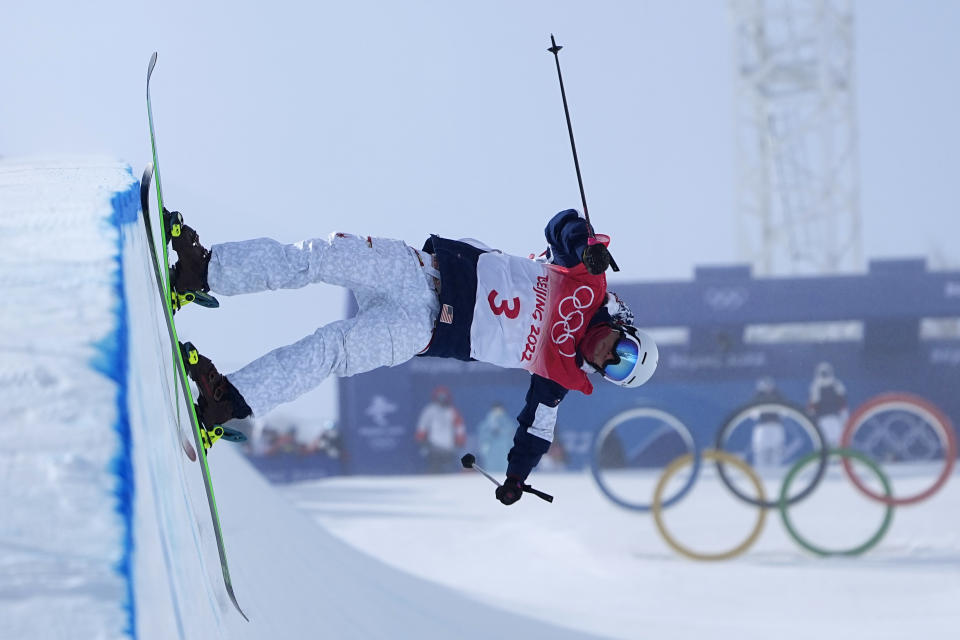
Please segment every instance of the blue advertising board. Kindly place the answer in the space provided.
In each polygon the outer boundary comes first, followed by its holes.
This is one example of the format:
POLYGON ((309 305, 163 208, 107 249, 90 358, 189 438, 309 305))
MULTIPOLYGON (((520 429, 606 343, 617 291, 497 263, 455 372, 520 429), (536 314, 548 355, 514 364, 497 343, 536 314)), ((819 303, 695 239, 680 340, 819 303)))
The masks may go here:
MULTIPOLYGON (((633 308, 637 326, 676 338, 661 342, 659 367, 653 379, 641 388, 626 390, 595 379, 595 392, 589 396, 572 391, 560 406, 557 434, 568 470, 587 466, 594 435, 608 419, 627 409, 640 406, 656 407, 677 417, 690 429, 699 446, 709 446, 727 415, 753 397, 758 378, 773 378, 782 397, 804 406, 817 363, 830 362, 847 389, 851 409, 877 394, 893 391, 913 393, 938 406, 955 426, 960 419, 960 340, 955 330, 942 335, 926 329, 938 319, 960 322, 960 271, 929 271, 923 259, 872 261, 866 275, 754 278, 747 266, 697 268, 693 280, 610 286, 633 308)), ((424 458, 414 434, 418 418, 436 386, 448 387, 469 435, 463 451, 476 446, 476 427, 498 402, 514 417, 521 410, 530 375, 521 370, 507 370, 476 362, 418 357, 402 365, 339 380, 340 424, 350 460, 349 474, 413 473, 424 470, 424 458)))

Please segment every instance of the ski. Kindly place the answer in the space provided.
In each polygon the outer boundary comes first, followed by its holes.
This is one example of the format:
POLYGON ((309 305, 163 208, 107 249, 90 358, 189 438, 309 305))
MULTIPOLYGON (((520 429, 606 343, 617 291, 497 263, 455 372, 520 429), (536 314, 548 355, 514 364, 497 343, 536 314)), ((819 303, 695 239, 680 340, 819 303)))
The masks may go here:
MULTIPOLYGON (((141 211, 148 241, 150 253, 154 268, 155 279, 163 297, 163 278, 161 274, 150 217, 149 196, 153 173, 153 165, 151 164, 144 170, 140 184, 141 211)), ((178 409, 177 432, 184 452, 191 461, 197 461, 197 453, 187 436, 180 427, 179 414, 179 401, 178 409)))
MULTIPOLYGON (((219 515, 216 503, 206 449, 209 441, 206 430, 198 420, 176 329, 173 319, 174 311, 171 296, 169 269, 168 241, 166 228, 155 131, 150 92, 150 82, 157 60, 157 53, 153 52, 149 62, 146 84, 146 95, 150 137, 153 160, 152 167, 148 167, 145 175, 151 170, 158 206, 163 261, 157 263, 158 288, 164 303, 166 325, 169 333, 174 367, 187 407, 187 411, 193 426, 195 446, 198 457, 214 531, 225 588, 231 601, 243 618, 250 621, 239 605, 234 592, 228 566, 219 515)), ((149 232, 152 250, 158 258, 151 224, 147 223, 149 213, 144 210, 144 220, 149 232)))

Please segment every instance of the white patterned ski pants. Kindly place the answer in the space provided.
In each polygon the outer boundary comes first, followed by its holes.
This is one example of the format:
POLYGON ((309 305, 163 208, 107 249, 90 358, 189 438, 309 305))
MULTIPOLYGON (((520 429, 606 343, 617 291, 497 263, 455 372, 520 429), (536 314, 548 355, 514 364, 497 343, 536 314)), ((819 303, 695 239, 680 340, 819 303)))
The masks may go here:
POLYGON ((269 290, 299 288, 312 283, 322 282, 347 287, 355 294, 360 309, 355 317, 331 323, 293 344, 278 348, 226 376, 243 396, 255 415, 262 415, 278 405, 292 400, 314 388, 330 375, 350 376, 380 367, 401 364, 425 349, 430 342, 439 304, 432 278, 423 271, 415 250, 401 241, 336 233, 328 238, 285 244, 266 238, 211 246, 208 281, 212 292, 223 295, 235 295, 269 290))

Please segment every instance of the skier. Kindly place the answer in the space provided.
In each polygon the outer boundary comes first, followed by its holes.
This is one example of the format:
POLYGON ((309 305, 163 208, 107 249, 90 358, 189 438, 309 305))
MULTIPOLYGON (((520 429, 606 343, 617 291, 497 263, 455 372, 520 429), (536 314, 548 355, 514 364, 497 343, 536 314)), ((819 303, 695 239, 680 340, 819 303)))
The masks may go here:
POLYGON ((607 236, 593 235, 577 211, 570 208, 555 215, 544 229, 549 248, 537 259, 507 255, 475 240, 452 240, 432 235, 419 250, 397 240, 338 233, 289 245, 266 238, 203 247, 195 230, 183 224, 181 234, 172 240, 178 259, 171 272, 172 287, 181 293, 195 291, 234 295, 327 282, 352 289, 360 309, 355 317, 328 324, 292 345, 280 347, 224 377, 204 355, 187 368, 199 388, 198 417, 206 427, 254 414, 259 416, 315 387, 329 375, 350 376, 382 366, 396 366, 415 356, 449 357, 529 370, 533 374, 508 458, 506 478, 495 494, 503 504, 510 505, 521 498, 524 481, 550 447, 560 402, 571 389, 590 395, 593 387, 586 373, 595 371, 611 383, 626 387, 640 386, 654 374, 659 352, 650 336, 632 326, 633 314, 615 294, 607 292, 604 273, 610 264, 607 236))

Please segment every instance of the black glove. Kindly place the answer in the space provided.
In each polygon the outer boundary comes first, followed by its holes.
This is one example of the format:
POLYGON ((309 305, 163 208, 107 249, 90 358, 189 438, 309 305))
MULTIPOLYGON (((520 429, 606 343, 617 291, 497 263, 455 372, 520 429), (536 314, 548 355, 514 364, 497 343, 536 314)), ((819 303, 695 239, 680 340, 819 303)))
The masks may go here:
POLYGON ((584 250, 582 256, 582 261, 585 265, 589 273, 593 275, 599 275, 605 272, 610 265, 611 259, 610 254, 605 245, 601 243, 595 243, 593 244, 588 244, 584 250))
POLYGON ((505 505, 510 505, 516 502, 522 497, 523 491, 523 483, 519 478, 512 476, 507 476, 502 485, 497 488, 495 492, 496 498, 505 505))

